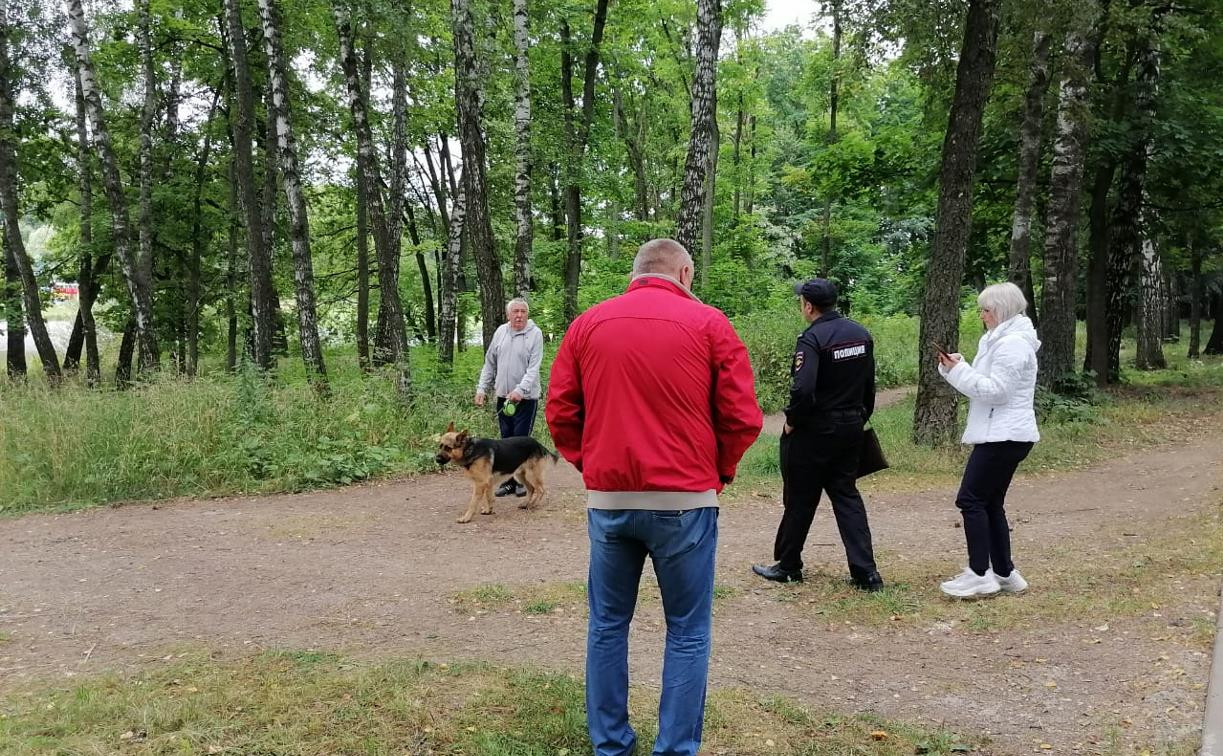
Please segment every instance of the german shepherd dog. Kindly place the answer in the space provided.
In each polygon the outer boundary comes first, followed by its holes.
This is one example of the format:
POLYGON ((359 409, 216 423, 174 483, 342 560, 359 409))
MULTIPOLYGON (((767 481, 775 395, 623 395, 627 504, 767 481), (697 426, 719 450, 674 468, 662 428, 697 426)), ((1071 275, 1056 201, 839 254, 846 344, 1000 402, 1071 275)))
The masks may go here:
POLYGON ((505 439, 484 439, 470 436, 467 430, 457 432, 452 421, 445 432, 439 438, 439 450, 434 460, 440 465, 452 462, 462 467, 473 482, 473 494, 467 509, 457 522, 464 523, 471 521, 479 503, 481 514, 493 514, 494 486, 510 476, 527 487, 528 496, 518 507, 525 510, 542 500, 545 493, 543 467, 544 460, 549 457, 555 462, 559 458, 532 437, 513 437, 505 439))

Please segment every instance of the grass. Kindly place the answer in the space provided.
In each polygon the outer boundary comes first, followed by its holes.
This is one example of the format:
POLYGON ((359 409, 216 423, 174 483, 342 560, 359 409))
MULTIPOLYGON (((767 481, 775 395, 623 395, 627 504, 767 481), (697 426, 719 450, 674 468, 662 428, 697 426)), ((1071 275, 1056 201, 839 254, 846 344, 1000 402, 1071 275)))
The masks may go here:
MULTIPOLYGON (((1095 405, 1075 404, 1055 406, 1040 418, 1041 441, 1021 466, 1020 475, 1048 473, 1079 469, 1129 451, 1178 440, 1206 425, 1223 409, 1223 360, 1216 358, 1204 361, 1173 360, 1170 370, 1127 375, 1131 383, 1097 397, 1095 405)), ((957 485, 969 451, 967 447, 932 448, 913 444, 911 437, 914 397, 877 411, 872 422, 891 468, 864 480, 863 491, 907 491, 957 485)), ((780 484, 778 436, 764 433, 741 461, 738 490, 780 484)))
MULTIPOLYGON (((979 601, 950 601, 937 592, 937 583, 948 577, 946 561, 906 560, 893 555, 886 558, 888 587, 878 593, 864 593, 847 586, 840 575, 808 574, 806 582, 776 587, 768 593, 774 600, 793 605, 796 611, 818 614, 833 623, 902 629, 925 628, 940 624, 976 633, 1043 627, 1073 618, 1095 625, 1166 610, 1168 619, 1187 609, 1185 599, 1200 594, 1210 596, 1209 609, 1215 609, 1214 595, 1223 572, 1223 498, 1216 500, 1201 514, 1173 521, 1159 533, 1136 537, 1136 542, 1121 550, 1085 549, 1081 542, 1026 556, 1025 574, 1034 587, 1026 594, 979 601)), ((1179 617, 1175 637, 1196 648, 1209 649, 1215 630, 1213 616, 1179 617)))
MULTIPOLYGON (((382 476, 436 471, 433 437, 451 420, 481 435, 496 433, 493 411, 473 407, 471 397, 483 354, 477 348, 458 353, 452 372, 440 369, 429 346, 412 350, 414 397, 409 405, 397 399, 388 376, 359 372, 352 350, 328 351, 333 395, 322 401, 306 386, 299 359, 282 357, 278 370, 266 381, 247 371, 232 376, 217 368, 215 355, 206 360, 209 370, 192 382, 165 374, 129 391, 90 391, 73 382, 52 392, 33 375, 23 386, 0 379, 5 421, 0 424, 0 516, 183 496, 208 497, 236 494, 286 492, 341 485, 382 476)), ((1100 408, 1060 407, 1059 415, 1045 421, 1046 441, 1038 446, 1025 469, 1057 470, 1087 464, 1118 448, 1159 442, 1173 431, 1165 421, 1165 413, 1219 408, 1219 398, 1201 394, 1223 385, 1223 364, 1217 358, 1191 363, 1169 352, 1172 368, 1155 373, 1126 372, 1130 387, 1100 408)), ((912 402, 879 411, 875 422, 893 468, 869 481, 869 487, 912 488, 954 484, 962 467, 964 451, 917 448, 908 441, 912 402)), ((760 403, 774 410, 784 399, 794 338, 802 324, 793 312, 743 318, 738 324, 752 354, 760 403)), ((911 318, 866 319, 876 335, 880 386, 911 382, 915 379, 917 323, 911 318)), ((752 485, 776 476, 777 438, 766 435, 750 450, 742 466, 744 480, 752 485)), ((975 345, 973 317, 966 312, 961 330, 966 353, 975 345)), ((535 434, 550 445, 545 422, 538 422, 535 434)), ((556 344, 551 344, 542 369, 546 376, 556 344)))
POLYGON ((417 351, 415 402, 406 406, 398 400, 387 377, 366 375, 355 369, 333 369, 333 395, 320 401, 290 366, 269 382, 248 371, 236 375, 216 374, 192 382, 167 376, 128 391, 92 391, 71 384, 54 392, 32 381, 25 387, 5 386, 6 421, 0 425, 0 516, 44 510, 67 510, 119 501, 300 490, 352 483, 375 476, 436 471, 434 438, 450 420, 485 436, 496 427, 492 411, 474 408, 466 374, 480 357, 469 349, 454 375, 439 373, 423 350, 417 351))
MULTIPOLYGON (((509 587, 499 583, 479 585, 454 594, 450 600, 456 611, 468 615, 511 610, 531 615, 544 615, 557 611, 585 611, 587 596, 585 583, 580 581, 560 581, 509 587)), ((641 588, 639 604, 661 604, 661 595, 657 584, 647 572, 641 588)), ((715 609, 721 604, 738 597, 743 592, 739 588, 716 583, 713 590, 713 597, 715 609)))
MULTIPOLYGON (((131 676, 104 675, 57 687, 28 688, 0 700, 0 751, 13 754, 86 753, 164 754, 173 753, 224 754, 476 754, 492 756, 561 756, 588 753, 582 681, 573 677, 533 668, 506 668, 477 663, 437 664, 413 659, 366 663, 312 651, 270 652, 226 664, 199 654, 131 676)), ((739 690, 713 690, 708 703, 704 747, 709 753, 751 756, 758 754, 944 754, 979 746, 984 740, 867 717, 812 712, 783 697, 760 697, 739 690)), ((656 694, 646 689, 633 689, 629 706, 647 753, 655 731, 656 694)))

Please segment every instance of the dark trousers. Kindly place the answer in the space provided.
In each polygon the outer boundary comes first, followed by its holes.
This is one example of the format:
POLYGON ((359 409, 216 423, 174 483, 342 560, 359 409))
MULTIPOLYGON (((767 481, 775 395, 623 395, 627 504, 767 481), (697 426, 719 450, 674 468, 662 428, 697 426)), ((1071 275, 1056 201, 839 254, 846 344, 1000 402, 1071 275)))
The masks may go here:
POLYGON ((515 413, 511 416, 507 416, 501 412, 507 400, 500 396, 496 401, 497 415, 501 438, 506 438, 518 436, 530 436, 533 429, 538 403, 538 399, 524 399, 518 402, 515 413))
POLYGON ((782 437, 780 443, 780 464, 783 481, 783 497, 784 513, 775 539, 774 557, 783 570, 799 570, 803 564, 801 556, 822 492, 827 492, 846 553, 851 577, 867 581, 877 575, 866 509, 856 486, 856 476, 863 437, 863 425, 861 420, 845 424, 832 424, 810 429, 797 429, 782 437))
POLYGON ((957 506, 962 513, 970 567, 977 574, 984 574, 992 564, 995 574, 1005 577, 1009 576, 1012 570, 1009 527, 1004 508, 1005 496, 1018 465, 1029 453, 1033 446, 1031 442, 1005 441, 979 444, 975 446, 968 460, 956 501, 957 506))

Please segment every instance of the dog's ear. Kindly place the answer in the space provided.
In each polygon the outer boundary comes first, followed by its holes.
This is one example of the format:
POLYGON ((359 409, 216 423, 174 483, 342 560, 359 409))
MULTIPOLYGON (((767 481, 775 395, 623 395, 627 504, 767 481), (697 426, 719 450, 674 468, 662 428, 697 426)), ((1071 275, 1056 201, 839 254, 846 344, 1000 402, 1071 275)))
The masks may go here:
POLYGON ((459 432, 455 439, 456 443, 461 445, 466 443, 469 437, 469 432, 466 428, 463 431, 459 432))
POLYGON ((451 421, 448 426, 445 432, 447 433, 451 433, 455 431, 455 426, 453 421, 451 421))

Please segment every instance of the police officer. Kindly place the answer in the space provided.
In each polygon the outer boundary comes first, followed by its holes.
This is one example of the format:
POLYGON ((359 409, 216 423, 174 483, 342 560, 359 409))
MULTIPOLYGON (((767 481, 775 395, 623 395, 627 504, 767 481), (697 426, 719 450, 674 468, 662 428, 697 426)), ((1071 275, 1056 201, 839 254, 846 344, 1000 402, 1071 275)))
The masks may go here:
POLYGON ((855 482, 865 425, 874 410, 875 388, 873 341, 866 328, 835 310, 838 295, 834 283, 820 277, 795 286, 804 318, 810 324, 798 339, 792 367, 792 386, 780 448, 784 513, 776 536, 773 565, 753 565, 753 571, 765 579, 781 582, 802 581, 802 552, 822 492, 828 492, 849 565, 851 583, 862 590, 877 591, 884 585, 875 564, 867 514, 855 482))

